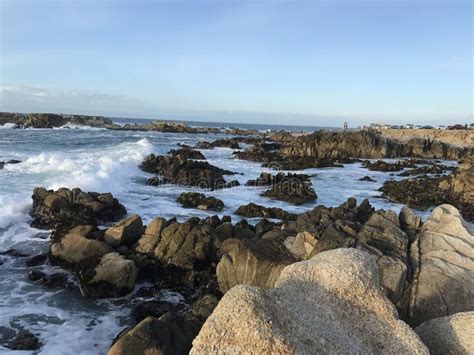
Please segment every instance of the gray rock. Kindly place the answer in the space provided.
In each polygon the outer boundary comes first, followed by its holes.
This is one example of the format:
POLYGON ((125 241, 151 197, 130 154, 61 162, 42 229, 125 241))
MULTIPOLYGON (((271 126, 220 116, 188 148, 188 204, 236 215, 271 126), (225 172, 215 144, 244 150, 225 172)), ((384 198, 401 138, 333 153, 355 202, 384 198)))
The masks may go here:
POLYGON ((450 205, 442 205, 435 208, 424 224, 411 248, 411 263, 414 267, 413 278, 410 284, 409 293, 409 303, 406 310, 409 323, 416 326, 432 318, 437 318, 461 312, 474 310, 474 230, 465 222, 457 209, 450 205))
POLYGON ((105 241, 109 244, 116 247, 125 244, 131 244, 139 239, 143 232, 143 226, 141 218, 139 215, 132 215, 122 220, 113 226, 107 229, 104 235, 105 241))
POLYGON ((285 266, 286 266, 299 260, 294 256, 284 247, 282 243, 272 240, 256 239, 228 239, 221 245, 221 250, 224 254, 218 264, 216 270, 217 278, 220 290, 224 293, 236 285, 243 284, 265 287, 273 287, 281 272, 285 266))
POLYGON ((474 312, 463 312, 449 316, 432 319, 419 325, 415 330, 429 350, 432 355, 447 355, 474 354, 474 312))

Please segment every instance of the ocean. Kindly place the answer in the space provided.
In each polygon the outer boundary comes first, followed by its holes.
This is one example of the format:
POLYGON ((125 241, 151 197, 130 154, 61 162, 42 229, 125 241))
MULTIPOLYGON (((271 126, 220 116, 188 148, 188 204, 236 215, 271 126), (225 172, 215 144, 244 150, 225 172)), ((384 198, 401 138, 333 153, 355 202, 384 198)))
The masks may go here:
MULTIPOLYGON (((220 134, 174 134, 168 133, 115 131, 91 128, 67 129, 37 129, 15 130, 5 126, 0 128, 0 161, 15 159, 22 160, 19 164, 5 166, 0 172, 0 252, 14 248, 27 254, 36 255, 47 250, 49 232, 31 228, 29 213, 32 190, 39 185, 53 190, 61 187, 80 188, 86 191, 112 192, 129 212, 141 215, 145 223, 156 216, 184 220, 192 216, 205 217, 215 213, 181 208, 174 199, 182 192, 196 189, 171 186, 152 187, 145 184, 150 175, 139 170, 138 165, 147 154, 154 153, 163 154, 183 143, 191 146, 202 140, 210 141, 227 136, 220 134)), ((8 336, 7 328, 26 329, 38 335, 42 344, 39 354, 104 354, 114 338, 128 323, 130 310, 133 305, 130 296, 111 300, 93 300, 83 297, 78 290, 47 289, 29 281, 23 258, 0 256, 0 338, 8 336)), ((299 206, 295 206, 261 197, 262 188, 243 186, 205 193, 223 200, 226 208, 218 215, 231 215, 234 222, 240 218, 233 213, 241 205, 253 202, 270 207, 280 207, 290 212, 299 213, 312 209, 316 205, 336 206, 346 201, 350 197, 356 197, 359 202, 368 197, 376 208, 399 210, 401 206, 379 198, 380 192, 376 190, 389 178, 400 178, 389 173, 368 171, 356 163, 340 168, 308 169, 304 173, 315 174, 311 179, 318 198, 317 202, 299 206), (367 174, 377 182, 365 182, 357 180, 367 174)), ((241 173, 230 178, 239 180, 243 184, 249 179, 254 179, 263 171, 272 172, 256 163, 233 159, 232 150, 224 148, 202 151, 210 163, 219 167, 241 173)), ((177 302, 181 301, 180 295, 164 290, 158 297, 177 302)), ((249 129, 249 125, 221 124, 249 129)), ((259 129, 268 129, 276 126, 258 125, 259 129)), ((299 126, 291 130, 304 130, 299 126)), ((40 266, 50 270, 51 266, 40 266)), ((144 285, 138 285, 136 292, 144 285)))

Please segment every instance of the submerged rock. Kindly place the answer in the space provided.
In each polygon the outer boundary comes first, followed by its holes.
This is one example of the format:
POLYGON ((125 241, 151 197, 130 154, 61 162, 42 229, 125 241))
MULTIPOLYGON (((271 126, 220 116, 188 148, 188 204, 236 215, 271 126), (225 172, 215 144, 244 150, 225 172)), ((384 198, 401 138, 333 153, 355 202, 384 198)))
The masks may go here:
POLYGON ((319 254, 311 260, 287 266, 282 272, 273 290, 249 286, 236 286, 225 294, 214 311, 205 323, 193 344, 191 354, 206 354, 218 351, 224 353, 378 353, 393 353, 428 354, 428 350, 411 328, 398 319, 396 309, 380 290, 376 264, 368 254, 355 249, 340 249, 319 254))
POLYGON ((17 164, 22 162, 20 160, 12 159, 11 160, 5 161, 0 161, 0 170, 4 168, 5 165, 10 164, 17 164))
POLYGON ((223 201, 214 197, 206 197, 203 193, 191 192, 184 192, 178 196, 177 201, 179 203, 185 208, 196 208, 201 210, 220 211, 225 207, 223 201))
POLYGON ((369 176, 364 176, 364 177, 357 179, 360 181, 375 182, 377 181, 375 180, 369 176))
POLYGON ((29 331, 25 330, 21 330, 10 342, 6 344, 6 348, 13 350, 28 351, 32 351, 40 349, 41 345, 40 341, 34 334, 29 331))
POLYGON ((84 192, 77 188, 71 190, 66 188, 61 188, 56 191, 39 188, 35 188, 32 195, 33 205, 30 214, 33 218, 31 225, 36 228, 51 229, 61 225, 70 227, 75 225, 84 224, 89 224, 96 225, 116 220, 122 217, 126 212, 125 207, 115 198, 109 193, 100 194, 95 192, 84 192))
POLYGON ((28 272, 28 276, 29 280, 35 283, 48 288, 65 288, 69 289, 73 287, 73 283, 68 281, 68 276, 66 273, 59 272, 50 274, 47 274, 41 271, 37 270, 33 270, 28 272))

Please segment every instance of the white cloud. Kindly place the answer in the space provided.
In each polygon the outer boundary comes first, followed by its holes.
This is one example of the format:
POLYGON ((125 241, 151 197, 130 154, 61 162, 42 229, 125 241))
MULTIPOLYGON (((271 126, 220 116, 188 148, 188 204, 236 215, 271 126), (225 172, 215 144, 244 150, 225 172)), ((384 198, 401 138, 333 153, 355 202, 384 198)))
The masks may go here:
POLYGON ((141 100, 124 95, 114 94, 108 94, 94 91, 80 90, 54 90, 37 87, 18 85, 0 85, 0 109, 3 111, 28 112, 60 112, 83 113, 109 114, 125 112, 132 112, 143 108, 143 103, 141 100))

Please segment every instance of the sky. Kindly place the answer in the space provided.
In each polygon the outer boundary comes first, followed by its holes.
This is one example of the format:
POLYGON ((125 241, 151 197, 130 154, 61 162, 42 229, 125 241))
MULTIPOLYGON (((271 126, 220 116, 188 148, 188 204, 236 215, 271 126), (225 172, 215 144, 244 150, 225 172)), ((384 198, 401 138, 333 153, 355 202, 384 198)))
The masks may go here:
POLYGON ((0 111, 98 114, 115 117, 176 118, 228 122, 337 126, 346 121, 352 126, 373 122, 435 124, 473 121, 473 3, 469 1, 389 0, 264 1, 184 0, 179 1, 139 0, 0 0, 1 23, 0 74, 0 111))

